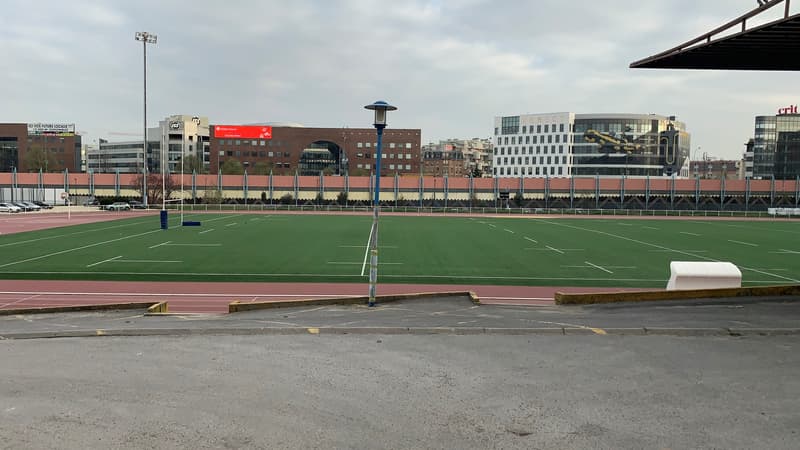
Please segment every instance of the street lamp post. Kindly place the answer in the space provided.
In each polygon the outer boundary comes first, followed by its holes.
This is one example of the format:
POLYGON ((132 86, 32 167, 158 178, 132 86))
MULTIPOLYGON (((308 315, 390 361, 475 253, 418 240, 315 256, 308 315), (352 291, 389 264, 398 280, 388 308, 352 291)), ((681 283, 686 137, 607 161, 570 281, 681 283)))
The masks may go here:
POLYGON ((145 208, 148 208, 147 181, 147 124, 147 92, 146 88, 147 84, 146 69, 146 44, 156 44, 157 40, 157 35, 147 32, 135 32, 135 40, 143 42, 143 95, 144 99, 143 108, 143 171, 143 203, 145 208))
POLYGON ((378 227, 381 163, 382 139, 383 131, 387 123, 386 119, 387 111, 395 111, 397 108, 383 101, 377 101, 372 104, 365 106, 365 109, 374 110, 374 126, 377 132, 377 145, 374 196, 374 205, 373 222, 370 235, 370 252, 371 256, 370 261, 369 286, 369 306, 373 307, 375 304, 377 277, 378 265, 378 227))

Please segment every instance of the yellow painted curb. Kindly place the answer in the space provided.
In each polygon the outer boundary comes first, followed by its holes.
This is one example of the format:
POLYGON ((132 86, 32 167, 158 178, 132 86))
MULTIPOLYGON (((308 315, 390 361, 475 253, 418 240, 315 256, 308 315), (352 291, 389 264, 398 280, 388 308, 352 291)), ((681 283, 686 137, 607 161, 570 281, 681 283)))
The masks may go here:
MULTIPOLYGON (((359 296, 357 297, 329 298, 285 301, 255 302, 243 303, 239 301, 234 301, 229 304, 229 313, 267 309, 284 308, 304 306, 354 305, 355 304, 366 304, 369 300, 369 296, 359 296)), ((472 292, 462 292, 436 292, 404 294, 377 296, 376 303, 383 303, 417 299, 443 297, 469 297, 472 302, 479 305, 480 303, 478 297, 472 292)))
POLYGON ((154 304, 147 309, 147 314, 151 315, 158 314, 169 314, 168 307, 168 302, 160 302, 155 304, 154 304))
POLYGON ((800 295, 800 285, 786 285, 784 286, 771 286, 694 290, 650 291, 639 291, 571 294, 559 292, 555 293, 555 303, 559 305, 578 305, 623 302, 636 302, 655 301, 701 299, 740 297, 795 296, 800 295))
POLYGON ((29 314, 46 314, 72 312, 89 311, 108 311, 119 310, 146 309, 151 307, 154 303, 149 302, 145 303, 129 303, 105 304, 69 306, 30 308, 8 309, 0 309, 0 316, 8 315, 29 314))

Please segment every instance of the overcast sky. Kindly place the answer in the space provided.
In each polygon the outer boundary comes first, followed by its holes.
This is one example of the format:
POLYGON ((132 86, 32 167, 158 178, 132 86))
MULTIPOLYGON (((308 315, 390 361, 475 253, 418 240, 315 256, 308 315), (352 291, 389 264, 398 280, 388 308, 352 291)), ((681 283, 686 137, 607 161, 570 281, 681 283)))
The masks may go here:
MULTIPOLYGON (((203 115, 215 124, 292 122, 321 127, 371 127, 372 115, 362 107, 381 98, 400 108, 389 116, 390 128, 421 128, 423 143, 449 138, 490 137, 495 116, 568 111, 579 113, 652 113, 676 116, 687 124, 695 153, 738 159, 753 132, 754 116, 775 114, 779 107, 800 103, 797 73, 642 70, 628 69, 630 63, 692 39, 754 8, 756 0, 588 1, 394 0, 298 0, 88 1, 4 0, 0 20, 0 122, 73 122, 89 144, 98 138, 129 140, 142 133, 142 44, 133 40, 136 30, 157 33, 158 44, 148 47, 148 126, 171 114, 203 115)), ((777 18, 783 7, 778 7, 759 23, 777 18)))

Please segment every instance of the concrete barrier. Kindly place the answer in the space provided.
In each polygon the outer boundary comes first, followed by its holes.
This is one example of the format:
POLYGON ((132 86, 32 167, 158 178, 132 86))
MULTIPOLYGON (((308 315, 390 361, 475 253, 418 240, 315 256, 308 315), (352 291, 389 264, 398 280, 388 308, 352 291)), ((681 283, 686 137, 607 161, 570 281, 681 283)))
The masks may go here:
POLYGON ((693 290, 653 291, 634 291, 576 294, 557 292, 554 297, 556 305, 580 305, 610 303, 679 300, 690 300, 720 298, 800 296, 800 285, 786 285, 784 286, 772 286, 714 289, 693 290))
POLYGON ((729 262, 685 261, 672 261, 670 264, 670 270, 671 274, 666 288, 668 291, 677 290, 718 289, 725 288, 737 288, 741 287, 741 283, 742 275, 737 266, 729 262))
MULTIPOLYGON (((355 297, 329 298, 285 301, 255 302, 244 303, 237 301, 229 303, 229 313, 268 309, 311 306, 343 305, 368 304, 369 296, 355 297)), ((376 296, 376 303, 382 303, 429 298, 446 297, 462 297, 467 296, 474 304, 479 305, 480 301, 475 293, 470 291, 462 292, 444 292, 422 293, 403 294, 376 296)))
POLYGON ((0 316, 7 315, 30 314, 45 314, 88 311, 107 311, 118 310, 147 309, 154 305, 150 302, 144 303, 130 303, 108 304, 79 305, 75 306, 42 307, 30 308, 6 309, 0 309, 0 316))

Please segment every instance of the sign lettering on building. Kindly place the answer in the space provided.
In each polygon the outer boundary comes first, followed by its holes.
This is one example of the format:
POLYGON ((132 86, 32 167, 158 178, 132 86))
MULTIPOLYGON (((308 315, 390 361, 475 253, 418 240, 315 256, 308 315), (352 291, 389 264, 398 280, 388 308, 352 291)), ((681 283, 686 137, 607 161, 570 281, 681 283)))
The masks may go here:
POLYGON ((29 123, 27 126, 29 135, 54 134, 65 136, 75 135, 75 124, 43 123, 29 123))
POLYGON ((798 114, 798 106, 796 105, 792 105, 778 109, 778 115, 797 114, 798 114))

